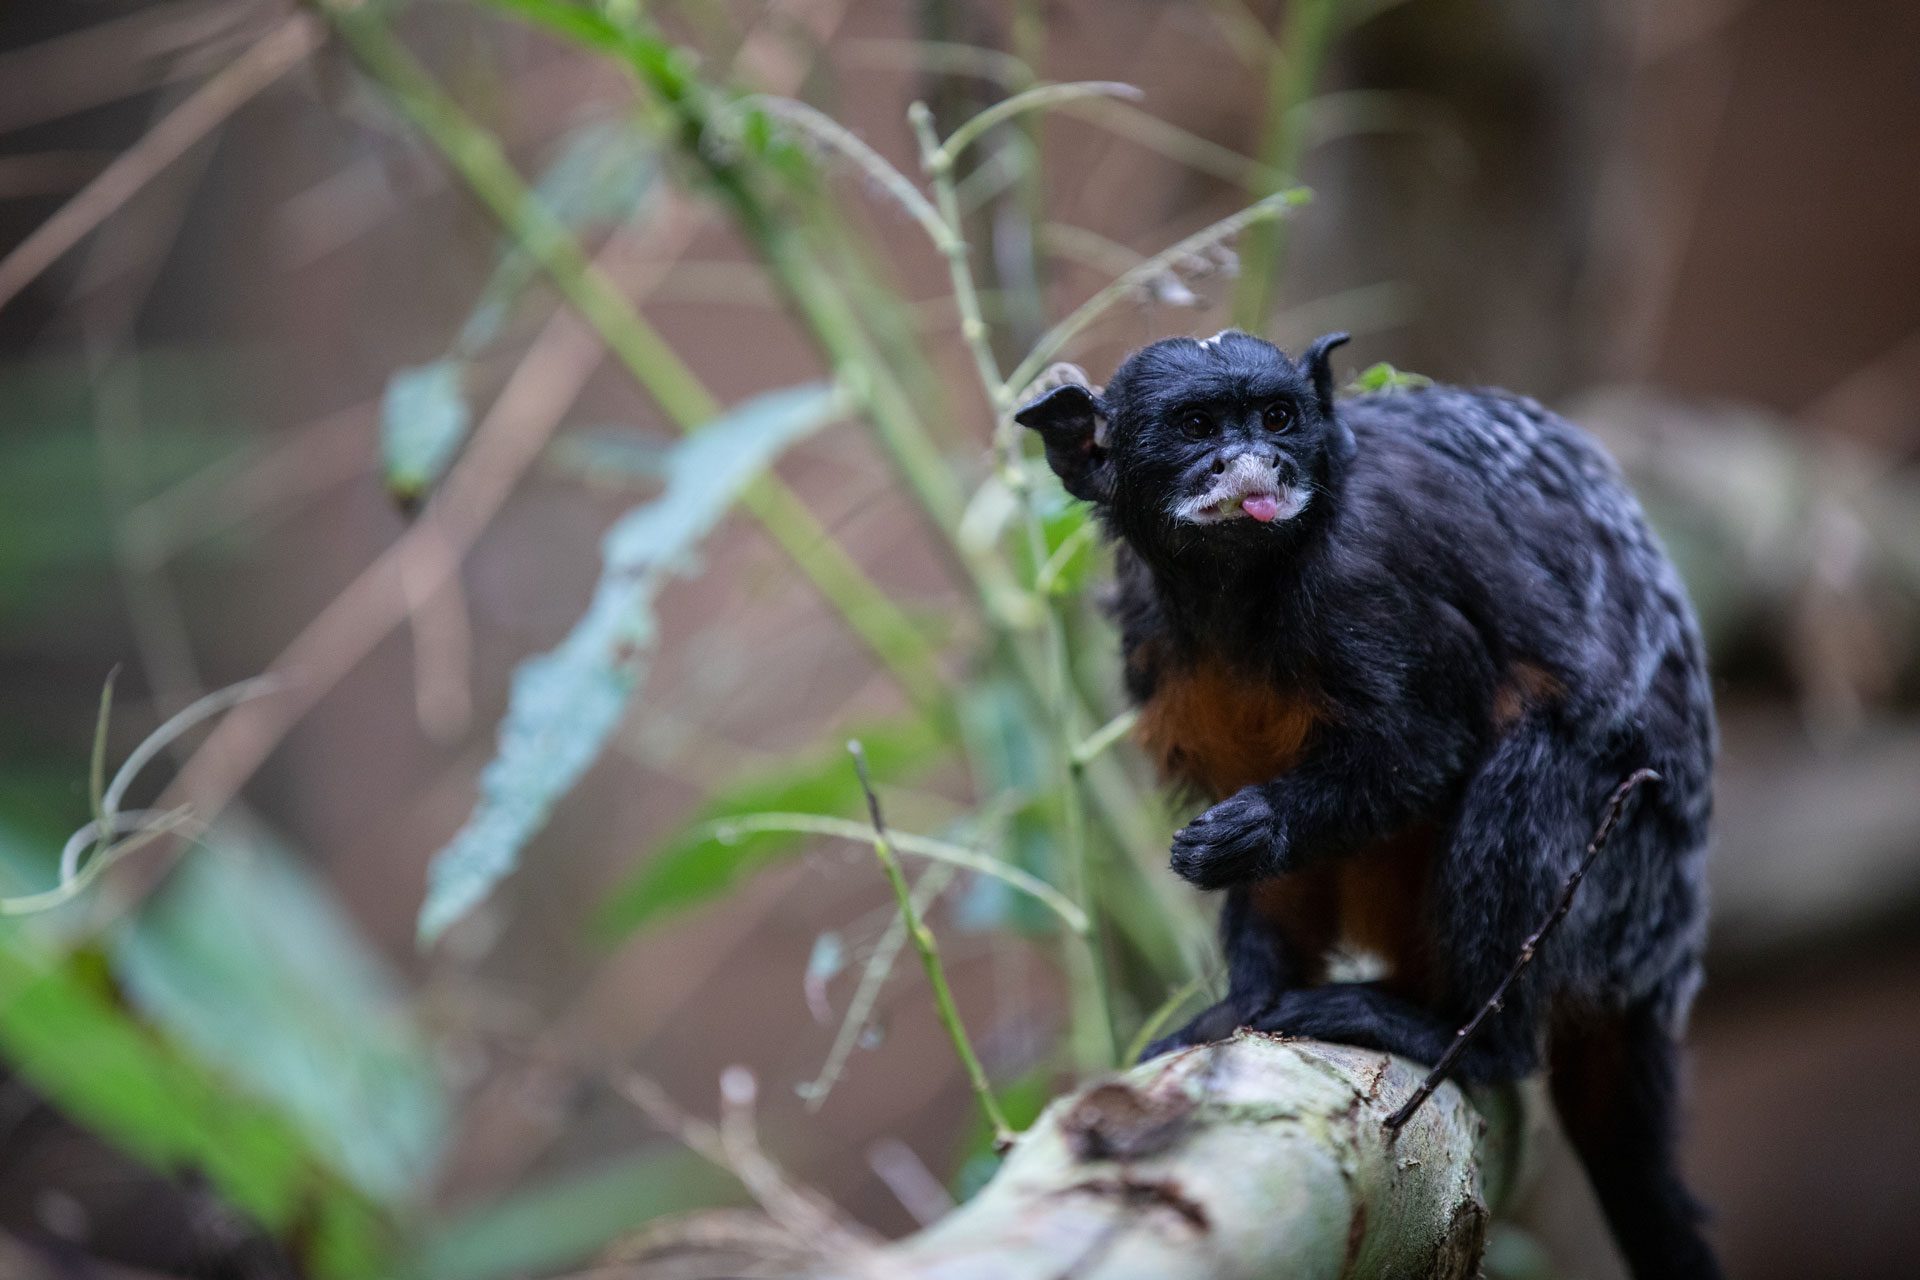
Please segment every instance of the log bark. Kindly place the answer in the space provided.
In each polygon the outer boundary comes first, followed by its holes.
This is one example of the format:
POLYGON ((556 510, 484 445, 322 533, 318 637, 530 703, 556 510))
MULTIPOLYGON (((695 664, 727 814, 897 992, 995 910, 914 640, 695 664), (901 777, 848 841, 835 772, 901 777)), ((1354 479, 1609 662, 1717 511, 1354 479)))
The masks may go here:
POLYGON ((1381 1277, 1469 1277, 1476 1274, 1490 1216, 1515 1179, 1527 1125, 1517 1089, 1477 1092, 1471 1101, 1456 1085, 1444 1085, 1396 1136, 1382 1122, 1420 1083, 1426 1068, 1375 1052, 1243 1032, 1225 1042, 1170 1054, 1059 1099, 1014 1146, 998 1174, 976 1197, 922 1232, 880 1248, 849 1274, 882 1275, 908 1280, 1281 1280, 1381 1277))

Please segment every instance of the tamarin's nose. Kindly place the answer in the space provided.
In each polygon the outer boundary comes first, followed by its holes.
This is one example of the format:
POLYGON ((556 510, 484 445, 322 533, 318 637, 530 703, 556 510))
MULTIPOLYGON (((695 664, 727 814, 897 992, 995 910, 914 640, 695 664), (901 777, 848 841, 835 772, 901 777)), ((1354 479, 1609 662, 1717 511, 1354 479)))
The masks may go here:
POLYGON ((1212 463, 1211 470, 1214 475, 1222 475, 1226 469, 1226 462, 1217 456, 1212 463))

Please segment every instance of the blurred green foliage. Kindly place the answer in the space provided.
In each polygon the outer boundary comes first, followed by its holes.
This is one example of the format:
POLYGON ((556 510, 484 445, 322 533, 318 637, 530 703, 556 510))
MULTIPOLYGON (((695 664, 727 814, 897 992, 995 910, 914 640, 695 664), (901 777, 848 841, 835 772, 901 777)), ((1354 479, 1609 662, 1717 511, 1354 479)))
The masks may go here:
POLYGON ((263 833, 223 825, 202 838, 201 847, 109 942, 111 964, 132 1007, 254 1096, 271 1101, 302 1128, 307 1144, 369 1197, 401 1206, 416 1198, 437 1166, 449 1119, 438 1070, 396 982, 318 882, 263 833))
MULTIPOLYGON (((86 361, 74 356, 0 366, 0 405, 8 459, 0 469, 0 636, 28 626, 55 603, 103 593, 113 574, 113 520, 102 468, 102 438, 94 429, 104 388, 86 361)), ((232 407, 215 403, 207 388, 219 382, 225 362, 205 353, 150 351, 128 357, 118 376, 138 379, 148 428, 117 444, 116 468, 145 489, 157 489, 185 477, 233 448, 232 407)))
MULTIPOLYGON (((803 753, 775 768, 724 783, 713 792, 692 819, 655 844, 633 875, 609 893, 597 918, 598 929, 607 936, 620 936, 642 928, 665 914, 719 898, 753 872, 802 849, 802 837, 790 832, 758 832, 727 837, 720 828, 722 820, 775 811, 848 817, 860 811, 863 797, 839 742, 803 753)), ((851 735, 863 742, 876 780, 902 781, 925 771, 952 749, 938 729, 918 717, 868 726, 851 735)))
POLYGON ((678 1146, 650 1150, 545 1181, 501 1199, 457 1212, 426 1231, 409 1261, 420 1276, 436 1280, 504 1280, 508 1277, 547 1273, 586 1256, 653 1217, 729 1203, 742 1194, 724 1173, 678 1146))
MULTIPOLYGON (((503 247, 467 318, 439 356, 392 373, 381 408, 381 459, 389 488, 409 507, 428 502, 465 447, 491 356, 541 272, 584 316, 686 437, 666 448, 625 435, 573 441, 567 463, 580 474, 653 491, 609 530, 594 598, 560 645, 520 665, 475 808, 434 862, 418 924, 429 942, 490 895, 629 714, 657 643, 656 596, 669 579, 696 573, 699 544, 738 504, 751 513, 898 685, 904 712, 859 729, 876 781, 891 788, 944 770, 967 780, 969 809, 946 828, 988 874, 958 876, 929 837, 900 837, 937 862, 901 892, 923 914, 959 879, 946 919, 1055 946, 1069 992, 1067 1035, 1016 1063, 980 1099, 1028 1122, 1064 1069, 1102 1069, 1172 987, 1191 991, 1202 926, 1191 902, 1155 877, 1166 824, 1135 762, 1108 750, 1119 738, 1105 625, 1088 589, 1104 561, 1086 509, 1068 499, 1007 416, 1028 382, 1087 326, 1141 296, 1172 297, 1231 262, 1225 240, 1270 223, 1306 196, 1283 187, 1298 143, 1287 126, 1331 27, 1314 27, 1309 59, 1272 83, 1267 162, 1225 156, 1256 203, 1129 270, 1031 344, 1014 341, 1050 311, 1041 273, 978 279, 959 182, 1006 165, 1033 244, 1044 240, 1043 144, 1033 113, 1126 91, 1123 85, 1046 86, 1022 66, 1015 95, 939 139, 928 112, 913 113, 924 172, 909 177, 817 111, 748 95, 707 69, 717 60, 664 39, 638 5, 491 0, 487 6, 597 52, 633 78, 635 111, 568 130, 541 178, 523 184, 493 136, 472 122, 393 37, 390 7, 321 3, 348 53, 503 223, 503 247), (595 268, 577 237, 631 218, 664 177, 716 204, 813 343, 834 382, 767 392, 726 410, 595 268), (963 604, 927 626, 896 606, 770 470, 784 449, 838 415, 859 419, 935 538, 963 604), (978 377, 958 392, 992 414, 993 450, 984 450, 876 245, 851 230, 830 166, 860 168, 870 193, 900 204, 948 264, 963 338, 978 377)), ((447 1214, 426 1208, 457 1108, 420 1013, 321 884, 266 830, 228 818, 201 834, 159 891, 123 917, 83 899, 42 918, 0 920, 0 1049, 60 1108, 162 1172, 196 1169, 321 1276, 487 1280, 566 1264, 659 1213, 725 1202, 736 1193, 682 1152, 648 1152, 447 1214)), ((700 809, 642 857, 597 913, 602 936, 621 936, 729 893, 753 873, 803 849, 798 835, 748 826, 757 814, 863 818, 862 793, 842 750, 843 733, 771 765, 716 779, 700 809)), ((61 427, 31 436, 17 505, 0 474, 0 613, 79 564, 104 573, 112 550, 91 437, 63 407, 61 427)), ((41 855, 82 819, 71 782, 53 822, 0 787, 0 874, 9 893, 45 887, 56 868, 41 855)), ((811 1098, 824 1099, 907 937, 937 966, 928 938, 896 921, 865 963, 861 989, 811 1098)), ((829 932, 802 985, 821 991, 858 960, 850 943, 829 932)), ((959 1155, 965 1183, 986 1167, 976 1141, 959 1155)), ((1094 117, 1141 132, 1139 113, 1094 117)), ((1263 252, 1277 265, 1283 242, 1262 232, 1263 252)))
MULTIPOLYGON (((118 1004, 99 956, 84 952, 57 958, 37 953, 17 925, 0 924, 0 1048, 16 1070, 63 1110, 162 1172, 190 1168, 204 1173, 225 1197, 270 1230, 289 1231, 297 1225, 314 1228, 315 1262, 324 1262, 323 1275, 371 1275, 384 1249, 378 1213, 314 1159, 303 1133, 271 1104, 251 1097, 186 1048, 156 1039, 118 1004)), ((218 990, 201 990, 196 1001, 219 1001, 218 990)))

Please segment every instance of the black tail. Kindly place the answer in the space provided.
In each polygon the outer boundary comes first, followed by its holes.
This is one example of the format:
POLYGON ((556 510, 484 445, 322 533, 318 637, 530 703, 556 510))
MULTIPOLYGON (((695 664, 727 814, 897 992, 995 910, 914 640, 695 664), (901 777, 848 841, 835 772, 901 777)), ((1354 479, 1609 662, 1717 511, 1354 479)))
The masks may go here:
POLYGON ((1652 1010, 1642 1006, 1602 1025, 1554 1028, 1551 1079, 1555 1103, 1565 1129, 1583 1163, 1614 1236, 1636 1280, 1718 1280, 1723 1274, 1699 1226, 1705 1215, 1680 1178, 1675 1159, 1678 1046, 1652 1010))

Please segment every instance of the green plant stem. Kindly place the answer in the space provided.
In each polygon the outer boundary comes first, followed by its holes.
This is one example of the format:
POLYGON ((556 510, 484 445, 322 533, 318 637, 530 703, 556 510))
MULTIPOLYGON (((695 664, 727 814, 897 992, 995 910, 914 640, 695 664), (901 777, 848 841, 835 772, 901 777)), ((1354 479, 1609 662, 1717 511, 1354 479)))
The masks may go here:
MULTIPOLYGON (((716 166, 713 149, 698 145, 706 127, 698 115, 687 115, 677 129, 690 155, 707 168, 733 209, 742 233, 757 249, 829 360, 840 366, 874 367, 868 411, 914 494, 930 512, 981 603, 983 617, 994 638, 994 649, 1035 708, 1049 705, 1048 674, 1023 644, 1020 632, 1045 614, 1041 603, 1014 583, 1002 559, 968 551, 958 540, 958 515, 949 517, 945 486, 915 481, 931 448, 883 362, 875 366, 864 331, 829 276, 796 237, 768 215, 740 177, 716 166)), ((1199 957, 1191 941, 1208 933, 1191 899, 1158 895, 1147 875, 1160 839, 1140 808, 1140 792, 1110 758, 1092 761, 1082 774, 1092 800, 1091 812, 1127 855, 1120 860, 1128 877, 1103 877, 1094 886, 1108 915, 1163 972, 1193 973, 1199 957)), ((652 89, 690 114, 699 110, 690 85, 674 82, 672 66, 635 55, 635 69, 652 89)), ((1195 252, 1270 209, 1297 201, 1301 195, 1285 192, 1254 211, 1244 212, 1188 237, 1167 254, 1195 252)), ((1135 282, 1129 275, 1052 331, 1062 341, 1135 282)), ((972 315, 981 316, 971 278, 955 287, 956 301, 972 292, 972 315)), ((1004 405, 1020 382, 1002 383, 1003 395, 988 394, 989 404, 1004 405)), ((936 481, 951 482, 951 472, 935 453, 929 464, 940 469, 936 481)), ((991 348, 973 354, 978 368, 992 369, 991 348)), ((1077 955, 1067 960, 1070 981, 1083 962, 1077 955)), ((1090 1047, 1097 1039, 1090 1033, 1077 1043, 1090 1047)), ((886 164, 876 155, 855 163, 886 164)), ((955 510, 963 506, 956 487, 952 501, 955 510)), ((943 249, 949 237, 934 236, 943 249)))
MULTIPOLYGON (((1336 28, 1340 0, 1296 0, 1289 10, 1287 39, 1284 48, 1277 46, 1269 60, 1267 111, 1258 159, 1274 191, 1281 184, 1295 181, 1305 138, 1303 105, 1312 94, 1336 28)), ((1284 254, 1284 227, 1275 221, 1250 229, 1241 246, 1241 267, 1232 315, 1237 326, 1257 334, 1266 330, 1284 254)))
POLYGON ((1132 731, 1139 721, 1139 710, 1129 709, 1116 716, 1105 725, 1074 746, 1070 757, 1076 769, 1083 769, 1132 731))
MULTIPOLYGON (((724 149, 707 145, 708 121, 703 92, 690 64, 631 24, 622 24, 590 9, 542 0, 487 0, 491 4, 623 61, 660 108, 656 118, 669 144, 705 173, 744 237, 755 249, 829 361, 835 368, 863 367, 872 373, 859 388, 876 434, 975 591, 998 653, 1035 706, 1045 706, 1045 675, 1020 643, 1019 631, 1032 623, 1032 598, 1015 584, 1003 561, 960 548, 956 523, 965 503, 949 467, 918 423, 914 406, 893 381, 885 362, 872 362, 870 343, 827 272, 781 220, 771 216, 724 149)), ((1158 970, 1192 973, 1196 960, 1189 942, 1205 933, 1192 900, 1155 894, 1146 876, 1160 837, 1140 805, 1140 792, 1110 758, 1093 761, 1084 772, 1095 816, 1129 854, 1122 862, 1128 878, 1103 877, 1095 888, 1112 917, 1158 970)), ((1049 333, 1058 344, 1138 281, 1127 276, 1049 333)), ((1188 238, 1168 253, 1187 253, 1228 234, 1276 202, 1242 215, 1188 238)), ((1011 392, 1024 385, 1018 375, 1007 384, 1011 392)))
MULTIPOLYGON (((940 544, 964 579, 974 586, 993 626, 1026 626, 1034 611, 1003 565, 991 557, 971 554, 957 534, 965 505, 965 495, 915 404, 877 347, 840 284, 789 221, 773 216, 745 177, 697 145, 693 151, 786 298, 803 319, 816 344, 859 397, 881 443, 941 539, 940 544)), ((856 136, 806 104, 780 99, 759 99, 767 111, 852 160, 915 219, 938 249, 947 254, 955 237, 948 224, 908 180, 856 136)), ((679 136, 704 137, 706 115, 692 84, 665 81, 653 86, 677 113, 679 136)))
MULTIPOLYGON (((1053 710, 1051 756, 1056 763, 1055 783, 1061 798, 1063 827, 1062 888, 1069 899, 1087 908, 1090 882, 1086 805, 1082 773, 1072 765, 1071 754, 1079 720, 1064 630, 1054 601, 1047 600, 1045 634, 1053 710)), ((1097 951, 1085 956, 1077 946, 1068 951, 1069 974, 1075 986, 1073 1037, 1076 1058, 1083 1070, 1096 1070, 1113 1065, 1115 1037, 1104 966, 1097 951)), ((1029 493, 1022 500, 1028 515, 1027 530, 1036 563, 1046 553, 1043 528, 1029 493)), ((1092 939, 1097 946, 1101 936, 1097 927, 1092 939)))
POLYGON ((1295 187, 1272 194, 1200 230, 1167 249, 1144 260, 1108 284, 1046 333, 1005 382, 1008 397, 1015 396, 1033 382, 1066 344, 1118 302, 1151 279, 1245 231, 1249 231, 1310 199, 1309 191, 1295 187))
POLYGON ((105 754, 109 730, 113 693, 119 670, 117 664, 108 674, 102 688, 98 709, 89 767, 89 808, 91 817, 103 833, 110 817, 104 805, 105 788, 105 754))
POLYGON ((976 592, 990 627, 1015 629, 1029 625, 1036 609, 1003 563, 991 556, 968 553, 957 535, 966 500, 950 466, 940 454, 910 398, 875 349, 851 305, 819 260, 788 231, 771 229, 758 243, 765 261, 827 357, 833 360, 865 407, 878 435, 938 534, 941 546, 963 579, 976 592))
POLYGON ((1001 1110, 959 1014, 938 953, 936 940, 915 906, 911 889, 895 854, 882 817, 879 801, 870 779, 865 754, 857 740, 848 744, 868 806, 875 853, 892 888, 909 936, 921 960, 935 998, 937 1013, 951 1040, 982 1109, 994 1131, 997 1146, 1009 1145, 1016 1136, 1001 1110))
MULTIPOLYGON (((1086 911, 1058 890, 1017 866, 950 841, 902 832, 890 834, 890 843, 895 849, 1001 881, 1038 901, 1057 916, 1071 934, 1085 936, 1091 929, 1086 911)), ((859 841, 867 840, 869 833, 854 822, 824 815, 787 812, 771 812, 718 820, 711 826, 715 836, 723 840, 767 832, 806 833, 859 841)))
MULTIPOLYGON (((567 229, 533 197, 490 134, 471 121, 367 8, 328 3, 320 7, 369 76, 380 85, 522 247, 536 259, 563 294, 679 428, 692 432, 720 414, 720 404, 657 332, 591 261, 567 229)), ((801 500, 775 476, 766 475, 744 490, 740 501, 888 669, 917 706, 949 718, 950 701, 933 647, 824 529, 801 500)))
MULTIPOLYGON (((946 256, 963 334, 994 417, 1008 478, 1018 496, 1034 565, 1042 566, 1048 559, 1043 526, 1009 412, 1011 403, 991 346, 962 232, 953 174, 953 160, 958 148, 938 141, 929 109, 917 101, 908 110, 940 216, 947 227, 946 256)), ((1047 702, 1051 704, 1056 781, 1063 812, 1062 883, 1067 897, 1083 909, 1089 908, 1087 822, 1080 775, 1068 761, 1079 710, 1058 603, 1043 592, 1039 596, 1048 663, 1047 702)), ((1083 1070, 1098 1070, 1112 1065, 1115 1043, 1104 968, 1097 950, 1089 953, 1069 940, 1064 957, 1074 996, 1071 1001, 1074 1057, 1083 1070)))
MULTIPOLYGON (((1046 705, 1046 677, 1021 644, 1019 632, 1033 620, 1033 598, 1014 583, 1002 560, 970 553, 958 542, 958 521, 965 504, 951 471, 918 421, 917 411, 895 382, 885 362, 875 360, 869 339, 832 279, 790 227, 770 215, 755 192, 717 149, 703 144, 708 124, 698 85, 683 66, 623 34, 596 26, 578 10, 540 8, 537 17, 628 60, 642 83, 669 112, 672 141, 705 172, 731 211, 742 235, 752 244, 830 362, 842 369, 858 367, 871 372, 860 388, 879 438, 977 595, 997 649, 1035 707, 1046 705), (571 31, 583 22, 591 29, 571 31)), ((1191 971, 1193 961, 1184 941, 1200 932, 1192 905, 1183 898, 1163 907, 1145 879, 1143 863, 1130 856, 1124 860, 1133 884, 1107 877, 1098 888, 1118 922, 1159 968, 1191 971)), ((1119 847, 1145 855, 1156 839, 1139 808, 1138 791, 1110 761, 1096 761, 1084 775, 1095 801, 1092 813, 1109 829, 1119 847)), ((1197 235, 1176 248, 1194 245, 1197 235)))
POLYGON ((1001 445, 1008 466, 1019 467, 1017 443, 1007 411, 1011 406, 1011 393, 1004 389, 968 259, 969 247, 964 237, 953 178, 954 152, 942 146, 935 135, 931 112, 923 102, 915 101, 909 108, 909 120, 919 143, 922 162, 935 194, 935 205, 944 230, 938 246, 946 263, 961 324, 961 335, 969 351, 994 420, 996 437, 1001 445))
POLYGON ((1183 984, 1168 996, 1142 1023, 1129 1042, 1122 1065, 1130 1065, 1138 1061, 1147 1048, 1180 1009, 1205 986, 1203 978, 1195 977, 1183 984))
POLYGON ((958 126, 944 143, 936 143, 937 159, 948 173, 964 150, 994 127, 1021 114, 1072 101, 1095 97, 1141 98, 1143 94, 1137 86, 1119 82, 1088 81, 1039 86, 1010 96, 980 112, 958 126))
POLYGON ((1048 555, 1035 576, 1034 593, 1043 598, 1051 596, 1059 589, 1060 579, 1077 555, 1098 539, 1101 528, 1097 520, 1089 519, 1071 533, 1048 555))
MULTIPOLYGON (((907 916, 896 914, 874 947, 824 1062, 812 1081, 798 1088, 809 1112, 820 1110, 840 1078, 848 1061, 870 1023, 881 991, 890 975, 899 952, 907 943, 907 916)), ((925 869, 912 886, 911 901, 917 914, 923 914, 956 876, 955 868, 947 864, 935 864, 925 869)))

